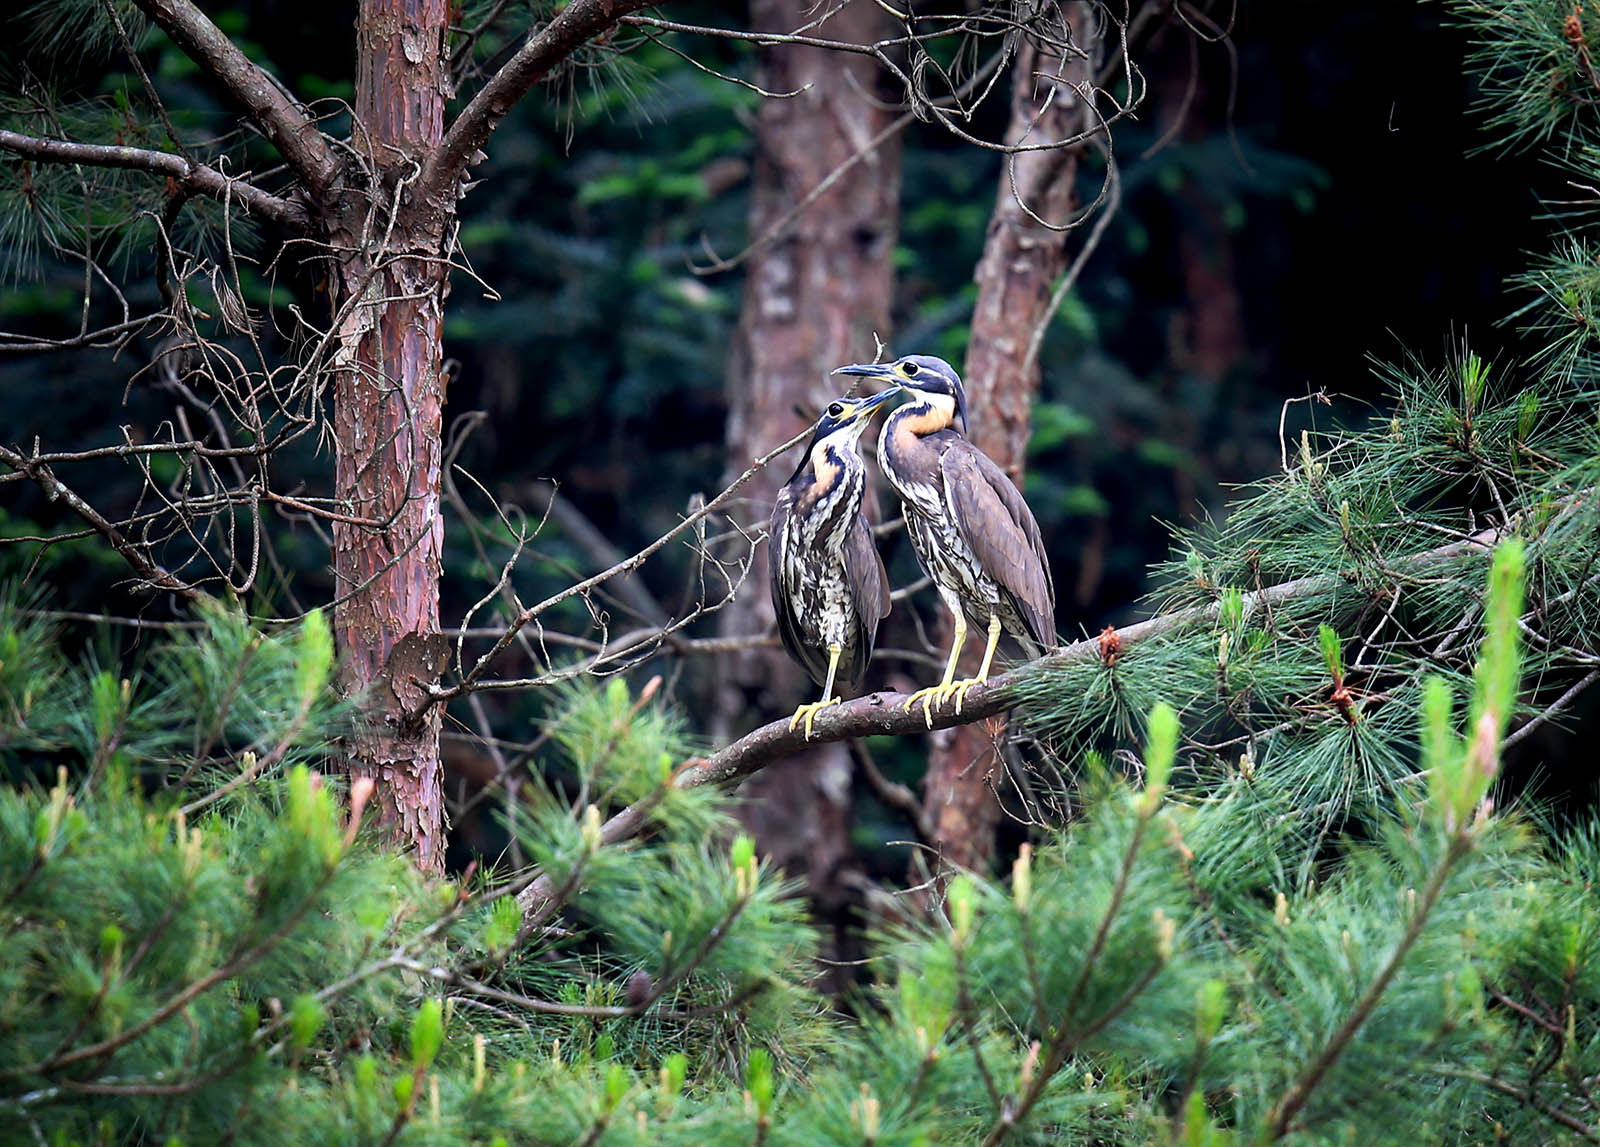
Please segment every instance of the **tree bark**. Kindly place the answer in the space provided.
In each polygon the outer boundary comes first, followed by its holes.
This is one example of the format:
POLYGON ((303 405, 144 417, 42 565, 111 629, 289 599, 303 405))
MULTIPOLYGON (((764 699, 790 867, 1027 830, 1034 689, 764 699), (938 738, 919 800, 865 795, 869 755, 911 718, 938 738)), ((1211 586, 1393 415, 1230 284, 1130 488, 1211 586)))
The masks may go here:
MULTIPOLYGON (((1040 383, 1037 357, 1028 355, 1035 328, 1046 319, 1053 287, 1068 265, 1069 233, 1044 226, 1028 212, 1058 226, 1067 221, 1076 205, 1074 187, 1084 143, 1054 149, 1019 152, 1007 157, 983 253, 975 273, 978 289, 964 377, 972 419, 969 437, 1021 486, 1031 422, 1030 411, 1040 383)), ((1003 717, 988 722, 961 725, 935 733, 923 794, 925 817, 936 833, 931 844, 946 862, 983 871, 992 859, 1000 808, 996 793, 1003 779, 1003 717)), ((1101 53, 1101 22, 1091 2, 1060 3, 1059 10, 1083 56, 1057 57, 1027 39, 1018 43, 1007 143, 1034 145, 1069 139, 1096 125, 1092 113, 1075 87, 1093 79, 1101 53)), ((965 676, 977 672, 979 645, 970 642, 959 669, 965 676)), ((942 644, 952 639, 951 618, 942 614, 936 631, 942 644)))
POLYGON ((431 871, 442 866, 444 825, 439 750, 440 706, 429 706, 411 718, 444 666, 445 643, 439 632, 439 581, 441 573, 442 308, 446 287, 444 237, 454 201, 412 203, 404 186, 442 137, 447 81, 443 41, 448 17, 446 0, 362 0, 358 21, 358 62, 353 145, 369 166, 366 184, 344 193, 333 240, 342 255, 334 280, 340 344, 334 403, 335 489, 347 521, 334 522, 334 557, 339 600, 334 614, 345 690, 368 697, 368 717, 347 743, 349 772, 376 780, 380 821, 431 871))
MULTIPOLYGON (((297 185, 279 196, 180 154, 120 146, 85 144, 0 131, 0 150, 40 162, 84 164, 162 174, 178 189, 229 201, 314 242, 291 249, 327 271, 335 354, 330 364, 335 492, 339 505, 333 513, 334 627, 341 655, 341 688, 367 700, 367 718, 347 741, 346 764, 352 775, 376 779, 380 819, 425 870, 438 870, 443 858, 444 819, 439 756, 440 698, 432 691, 445 665, 447 644, 438 630, 443 531, 441 514, 442 310, 448 286, 446 261, 463 175, 510 109, 584 45, 603 36, 649 0, 572 0, 534 30, 477 92, 445 132, 444 105, 451 94, 445 40, 456 5, 443 0, 360 0, 357 21, 357 78, 350 144, 334 144, 284 84, 256 63, 191 0, 134 0, 145 16, 237 103, 255 129, 273 144, 297 185)), ((154 586, 191 598, 196 590, 167 571, 43 467, 29 464, 24 473, 64 498, 154 586)))
MULTIPOLYGON (((887 338, 892 288, 891 258, 897 231, 900 146, 895 136, 850 169, 776 240, 763 245, 749 261, 740 324, 730 360, 727 440, 730 474, 738 474, 754 458, 802 429, 840 388, 827 375, 834 366, 873 357, 876 335, 887 338)), ((894 116, 864 99, 882 86, 872 60, 811 47, 764 48, 762 86, 774 91, 806 90, 794 98, 765 100, 758 115, 750 240, 758 243, 809 192, 880 133, 894 116)), ((742 817, 773 861, 794 874, 806 873, 820 908, 838 907, 843 893, 833 878, 847 854, 851 763, 846 746, 838 745, 799 753, 746 786, 742 817)), ((815 687, 780 649, 733 653, 718 663, 713 736, 722 742, 815 696, 815 687)), ((761 546, 745 589, 721 614, 721 631, 728 635, 769 631, 775 620, 767 591, 766 546, 761 546)), ((810 34, 861 43, 880 39, 890 27, 883 10, 865 1, 847 6, 810 34)), ((752 28, 783 33, 805 22, 814 10, 798 0, 751 0, 752 28)), ((749 488, 750 518, 762 524, 788 469, 780 463, 765 470, 749 488)))

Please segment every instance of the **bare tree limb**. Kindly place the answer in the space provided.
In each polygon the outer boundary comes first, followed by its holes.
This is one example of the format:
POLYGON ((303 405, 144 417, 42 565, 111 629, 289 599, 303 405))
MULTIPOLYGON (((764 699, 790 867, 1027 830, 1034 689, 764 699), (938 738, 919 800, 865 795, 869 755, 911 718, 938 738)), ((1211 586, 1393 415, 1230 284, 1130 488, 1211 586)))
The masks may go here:
POLYGON ((440 144, 428 158, 416 186, 417 201, 437 204, 454 195, 455 184, 473 157, 516 103, 580 47, 616 26, 624 16, 650 6, 647 0, 574 0, 529 39, 485 84, 449 126, 440 144))
POLYGON ((255 63, 190 0, 135 0, 139 8, 206 72, 220 82, 247 112, 252 122, 266 135, 292 169, 313 191, 322 192, 333 182, 340 165, 323 134, 301 108, 296 105, 276 79, 255 63))
POLYGON ((172 178, 182 187, 218 199, 232 198, 257 216, 296 232, 304 232, 309 224, 309 216, 302 205, 280 197, 205 165, 192 162, 178 154, 141 148, 83 143, 38 137, 0 129, 0 149, 40 162, 135 170, 172 178))
POLYGON ((749 468, 715 497, 685 517, 669 531, 630 557, 531 606, 525 608, 509 621, 500 638, 467 669, 456 684, 448 688, 435 687, 423 702, 424 707, 445 702, 472 690, 494 659, 507 648, 526 625, 548 609, 561 602, 583 594, 618 575, 628 573, 640 566, 644 561, 709 514, 721 508, 748 482, 772 461, 805 439, 811 432, 808 427, 790 439, 754 461, 749 468))
POLYGON ((199 591, 156 564, 139 545, 129 540, 115 523, 108 520, 56 477, 47 466, 11 449, 0 446, 0 461, 33 480, 50 500, 60 499, 82 518, 114 548, 141 576, 150 587, 168 591, 188 602, 197 596, 199 591))
MULTIPOLYGON (((677 788, 736 782, 778 759, 819 743, 878 735, 901 735, 972 724, 1007 711, 1016 703, 1018 683, 1044 669, 1059 668, 1101 658, 1101 639, 1093 636, 1062 647, 1033 662, 974 686, 966 695, 960 715, 947 708, 933 710, 930 726, 920 708, 907 709, 908 694, 878 692, 818 712, 810 739, 786 717, 762 726, 705 758, 689 761, 673 778, 677 788)), ((1220 608, 1216 602, 1182 608, 1116 631, 1123 654, 1133 644, 1209 622, 1220 608)), ((1337 575, 1323 573, 1280 583, 1244 596, 1246 615, 1284 602, 1325 592, 1347 583, 1337 575)), ((1487 555, 1510 530, 1497 526, 1396 563, 1394 568, 1412 571, 1476 553, 1487 555)), ((601 827, 602 844, 613 844, 638 834, 656 802, 650 798, 616 813, 601 827)), ((525 916, 552 896, 552 882, 542 876, 528 884, 516 898, 525 916)))
MULTIPOLYGON (((548 515, 589 558, 604 569, 624 562, 626 556, 571 502, 560 495, 553 482, 536 482, 529 485, 529 494, 535 510, 542 516, 548 515)), ((667 612, 637 577, 625 575, 616 579, 612 587, 618 598, 627 603, 645 621, 658 627, 670 621, 667 612)))

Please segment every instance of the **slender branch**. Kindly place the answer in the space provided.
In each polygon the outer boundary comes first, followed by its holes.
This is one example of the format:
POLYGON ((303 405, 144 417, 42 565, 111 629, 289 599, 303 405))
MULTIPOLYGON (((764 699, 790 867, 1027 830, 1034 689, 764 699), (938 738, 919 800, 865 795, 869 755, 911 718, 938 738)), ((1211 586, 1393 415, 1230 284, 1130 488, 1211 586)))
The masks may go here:
POLYGON ((340 165, 326 139, 305 112, 295 104, 276 79, 254 62, 190 0, 136 0, 138 7, 204 71, 220 82, 245 109, 251 120, 268 137, 290 167, 314 192, 322 192, 333 182, 340 165))
POLYGON ((1508 1081, 1472 1069, 1440 1066, 1433 1069, 1440 1075, 1476 1083, 1526 1104, 1535 1110, 1579 1135, 1588 1142, 1600 1144, 1600 1130, 1576 1117, 1543 1101, 1529 1089, 1523 1089, 1508 1081))
POLYGON ((205 165, 194 163, 178 154, 141 148, 83 143, 31 136, 7 130, 0 130, 0 149, 40 162, 135 170, 172 178, 184 188, 218 199, 232 198, 257 216, 296 232, 303 232, 309 227, 309 216, 302 205, 278 196, 205 165))
POLYGON ((488 666, 515 640, 518 633, 537 616, 561 602, 583 594, 618 575, 630 572, 693 525, 728 502, 744 485, 772 461, 806 438, 810 432, 808 428, 758 459, 717 496, 683 518, 676 526, 630 557, 521 611, 509 622, 501 636, 490 649, 478 658, 457 684, 448 688, 436 688, 424 702, 424 707, 446 701, 472 690, 488 666))
POLYGON ((420 202, 439 204, 455 194, 455 185, 476 154, 516 103, 584 44, 615 27, 623 17, 649 6, 648 0, 574 0, 533 36, 491 77, 450 125, 439 145, 428 158, 414 191, 420 202))
POLYGON ((1376 1008, 1412 948, 1421 936, 1432 910, 1456 864, 1471 849, 1471 836, 1465 831, 1460 831, 1451 840, 1444 857, 1436 868, 1414 910, 1405 932, 1382 968, 1340 1026, 1327 1041, 1318 1055, 1272 1109, 1267 1118, 1266 1136, 1274 1142, 1290 1133, 1295 1119, 1328 1072, 1341 1056, 1376 1008))
POLYGON ((1072 1050, 1119 1016, 1145 989, 1166 964, 1165 955, 1153 962, 1140 979, 1130 986, 1116 1002, 1089 1025, 1081 1028, 1075 1023, 1077 1010, 1095 971, 1106 942, 1119 917, 1146 832, 1160 806, 1160 791, 1151 789, 1140 802, 1136 820, 1123 855, 1111 897, 1088 950, 1082 958, 1078 974, 1059 1015, 1046 1057, 1021 1097, 1013 1104, 999 1105, 998 1118, 983 1142, 983 1147, 997 1147, 1027 1117, 1072 1050))
POLYGON ((1600 668, 1592 671, 1569 688, 1554 702, 1526 723, 1507 736, 1502 744, 1502 751, 1524 739, 1563 710, 1586 689, 1600 680, 1600 668))
MULTIPOLYGON (((948 708, 935 709, 926 721, 921 709, 906 709, 906 694, 879 692, 823 710, 817 714, 810 739, 785 716, 757 729, 709 756, 687 763, 677 773, 673 784, 680 788, 736 782, 772 762, 818 744, 874 735, 903 735, 975 723, 1008 710, 1016 703, 1018 685, 1035 674, 1101 658, 1101 640, 1094 636, 1062 647, 1031 663, 977 685, 967 693, 959 715, 948 708)), ((1116 631, 1124 653, 1132 644, 1210 622, 1219 608, 1215 602, 1180 609, 1116 631)), ((1244 596, 1247 614, 1287 601, 1329 591, 1347 583, 1337 575, 1316 575, 1274 585, 1244 596)), ((1477 553, 1487 556, 1507 529, 1493 528, 1395 563, 1392 569, 1414 570, 1477 553)), ((633 837, 644 825, 652 800, 620 810, 602 825, 602 843, 611 844, 633 837)), ((517 894, 524 915, 546 902, 555 890, 543 875, 517 894)))
POLYGON ((199 591, 157 564, 138 545, 127 538, 117 524, 108 520, 56 477, 49 467, 8 448, 0 446, 0 462, 29 477, 50 500, 60 499, 82 518, 114 548, 143 578, 149 587, 168 591, 187 601, 197 596, 199 591))
POLYGON ((139 1022, 102 1041, 62 1054, 54 1055, 39 1063, 16 1069, 8 1069, 5 1074, 13 1076, 39 1075, 88 1059, 109 1056, 180 1011, 191 1001, 224 980, 234 977, 273 950, 299 923, 309 909, 319 900, 338 870, 337 865, 330 865, 309 893, 289 913, 281 923, 257 943, 207 974, 193 981, 139 1022))
MULTIPOLYGON (((529 492, 535 511, 542 517, 548 516, 596 564, 604 568, 616 565, 625 560, 625 555, 569 500, 560 495, 554 483, 539 482, 531 485, 529 492)), ((625 601, 644 621, 657 626, 665 625, 669 619, 666 611, 639 579, 632 577, 618 578, 613 588, 619 599, 625 601)))

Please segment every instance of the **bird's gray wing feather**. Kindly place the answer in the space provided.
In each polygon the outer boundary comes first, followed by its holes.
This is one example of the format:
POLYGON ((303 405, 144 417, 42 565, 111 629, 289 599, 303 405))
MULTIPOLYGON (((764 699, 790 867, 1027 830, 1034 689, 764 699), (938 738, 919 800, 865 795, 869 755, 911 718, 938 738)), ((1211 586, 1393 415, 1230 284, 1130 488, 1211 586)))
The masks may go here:
POLYGON ((941 460, 947 495, 959 529, 988 573, 1012 597, 1035 642, 1045 649, 1054 645, 1054 587, 1038 524, 1017 487, 993 461, 965 439, 950 443, 941 460))
POLYGON ((793 496, 787 487, 778 492, 769 528, 769 582, 779 635, 786 650, 806 671, 816 683, 821 684, 826 678, 828 657, 826 652, 807 642, 783 585, 782 571, 788 558, 785 545, 788 519, 793 509, 793 496))
POLYGON ((870 528, 864 516, 858 512, 844 541, 843 559, 858 619, 858 635, 853 656, 849 663, 842 663, 840 668, 841 680, 853 687, 859 685, 872 656, 877 629, 882 620, 892 609, 887 575, 870 528))

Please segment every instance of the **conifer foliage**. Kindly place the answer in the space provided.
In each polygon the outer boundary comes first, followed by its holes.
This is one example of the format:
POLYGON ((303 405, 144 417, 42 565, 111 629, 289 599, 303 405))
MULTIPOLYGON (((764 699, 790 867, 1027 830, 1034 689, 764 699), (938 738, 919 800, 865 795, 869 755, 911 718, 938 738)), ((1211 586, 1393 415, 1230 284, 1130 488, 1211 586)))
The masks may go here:
POLYGON ((360 789, 344 808, 310 764, 327 721, 328 636, 315 614, 296 632, 263 639, 219 610, 203 638, 159 653, 139 679, 108 689, 103 673, 53 663, 49 635, 11 609, 1 620, 12 783, 0 798, 0 880, 7 922, 0 944, 0 1123, 8 1142, 699 1143, 1314 1142, 1406 1132, 1411 1143, 1597 1135, 1600 910, 1587 890, 1600 865, 1600 830, 1591 824, 1550 837, 1488 801, 1530 654, 1523 637, 1530 548, 1513 538, 1494 549, 1470 681, 1431 674, 1418 687, 1419 780, 1361 818, 1362 838, 1326 845, 1310 880, 1294 879, 1295 823, 1243 773, 1205 788, 1178 766, 1190 756, 1176 709, 1160 701, 1145 714, 1137 785, 1088 756, 1078 820, 1021 851, 1006 882, 964 875, 949 886, 944 918, 887 929, 853 1020, 830 1017, 810 988, 812 933, 795 899, 726 825, 711 795, 670 783, 687 749, 672 717, 620 685, 574 689, 553 721, 554 785, 531 800, 521 843, 554 890, 544 909, 524 920, 513 895, 526 883, 427 882, 405 859, 362 842, 360 789), (652 833, 630 847, 600 845, 599 805, 646 803, 652 833), (249 785, 204 780, 195 746, 255 773, 249 785), (170 691, 197 677, 241 683, 180 709, 170 691))
MULTIPOLYGON (((356 714, 332 700, 333 642, 321 615, 266 633, 224 603, 204 606, 202 627, 154 646, 131 671, 68 655, 28 601, 0 608, 0 1143, 703 1144, 1128 1144, 1600 1142, 1600 820, 1538 816, 1498 792, 1505 754, 1566 711, 1600 675, 1600 422, 1585 219, 1564 251, 1529 275, 1539 295, 1520 318, 1547 346, 1527 364, 1409 363, 1391 370, 1395 405, 1365 429, 1285 437, 1282 472, 1249 491, 1219 527, 1180 535, 1155 636, 1105 639, 1098 660, 1046 659, 1010 685, 1026 734, 1059 765, 1034 808, 1071 812, 1035 827, 1004 879, 970 873, 949 882, 939 912, 881 923, 846 1010, 813 989, 815 932, 782 876, 760 862, 711 789, 676 784, 697 748, 652 688, 580 679, 549 702, 537 770, 507 827, 527 865, 445 881, 422 874, 363 829, 368 783, 337 792, 325 748, 356 714), (602 819, 634 808, 643 831, 610 843, 602 819)), ((1586 185, 1598 181, 1593 66, 1600 26, 1584 9, 1533 1, 1459 6, 1481 43, 1493 124, 1514 141, 1551 141, 1586 185)))

